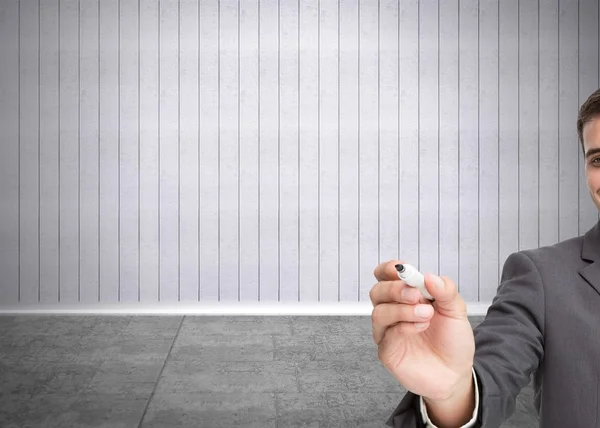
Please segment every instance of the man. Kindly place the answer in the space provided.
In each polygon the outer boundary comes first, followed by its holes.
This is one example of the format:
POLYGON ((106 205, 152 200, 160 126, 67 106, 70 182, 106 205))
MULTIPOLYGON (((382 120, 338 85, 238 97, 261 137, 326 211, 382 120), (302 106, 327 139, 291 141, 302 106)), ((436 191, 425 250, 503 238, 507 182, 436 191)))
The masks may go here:
MULTIPOLYGON (((380 361, 408 391, 387 422, 391 427, 478 427, 497 428, 513 414, 517 396, 533 375, 535 395, 534 402, 539 414, 541 428, 600 427, 600 222, 582 236, 568 239, 551 246, 512 253, 505 262, 499 287, 484 321, 473 330, 467 318, 466 306, 451 278, 425 274, 425 286, 435 301, 425 300, 418 290, 399 281, 394 260, 375 267, 374 274, 378 282, 371 290, 373 335, 380 361)), ((600 210, 600 90, 596 90, 581 107, 577 123, 578 135, 584 154, 587 185, 595 206, 600 210)))

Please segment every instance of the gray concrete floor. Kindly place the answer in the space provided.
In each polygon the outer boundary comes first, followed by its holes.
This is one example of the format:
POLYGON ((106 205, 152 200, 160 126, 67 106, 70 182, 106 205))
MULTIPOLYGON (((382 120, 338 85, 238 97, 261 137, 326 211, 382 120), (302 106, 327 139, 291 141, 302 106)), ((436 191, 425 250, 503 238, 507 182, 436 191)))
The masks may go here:
MULTIPOLYGON (((228 428, 234 427, 255 428, 385 427, 384 423, 405 392, 378 361, 376 348, 372 341, 370 317, 166 317, 134 316, 0 316, 0 428, 58 427, 155 428, 161 427, 228 428)), ((537 421, 531 404, 532 394, 530 386, 519 396, 516 413, 503 427, 537 427, 537 421)))

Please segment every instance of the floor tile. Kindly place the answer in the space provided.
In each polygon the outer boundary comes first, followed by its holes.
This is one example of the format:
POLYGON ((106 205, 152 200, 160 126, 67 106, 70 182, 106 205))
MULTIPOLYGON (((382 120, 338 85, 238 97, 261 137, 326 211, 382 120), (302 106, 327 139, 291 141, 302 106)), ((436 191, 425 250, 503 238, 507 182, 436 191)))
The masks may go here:
POLYGON ((113 427, 120 428, 132 428, 137 427, 149 398, 148 394, 137 395, 133 393, 126 395, 119 395, 84 393, 73 394, 53 393, 32 396, 28 394, 14 394, 0 398, 0 426, 5 427, 15 426, 21 428, 27 427, 70 428, 94 428, 98 427, 107 428, 113 427))
POLYGON ((371 318, 366 316, 295 316, 291 318, 291 327, 294 335, 310 335, 314 334, 339 335, 362 336, 372 338, 372 325, 371 318))
POLYGON ((273 393, 238 393, 234 394, 226 393, 187 393, 156 393, 150 403, 141 428, 158 428, 169 427, 194 428, 198 427, 215 428, 249 427, 256 428, 276 428, 275 399, 273 393))
POLYGON ((115 339, 104 351, 105 352, 104 361, 117 361, 126 362, 131 364, 146 363, 153 363, 158 360, 165 361, 173 344, 174 337, 147 337, 119 335, 115 339))
MULTIPOLYGON (((84 331, 90 331, 96 323, 97 323, 103 318, 96 316, 62 315, 35 315, 18 315, 13 318, 10 324, 10 333, 20 335, 38 335, 42 334, 59 335, 67 335, 73 333, 79 334, 84 331)), ((128 322, 125 318, 119 317, 119 323, 128 322)))
POLYGON ((149 363, 141 362, 137 364, 109 361, 103 362, 98 368, 94 376, 85 385, 85 390, 100 394, 120 394, 127 395, 133 392, 141 394, 151 394, 158 379, 164 362, 163 360, 158 360, 153 363, 149 363))
POLYGON ((23 361, 64 362, 69 362, 74 364, 92 361, 101 361, 110 356, 110 349, 114 342, 114 337, 94 335, 86 335, 75 332, 63 335, 45 334, 39 334, 28 336, 32 339, 21 349, 23 361))
POLYGON ((67 394, 59 392, 52 393, 26 392, 14 392, 7 394, 0 394, 0 426, 4 428, 10 428, 59 427, 58 420, 61 416, 68 412, 69 407, 76 398, 76 394, 67 394))
POLYGON ((357 424, 370 424, 374 426, 382 425, 389 417, 400 402, 407 391, 401 388, 397 393, 367 392, 330 392, 326 394, 327 405, 331 410, 341 414, 340 419, 357 424))
POLYGON ((227 337, 241 335, 254 335, 291 334, 290 318, 279 316, 186 316, 183 321, 179 334, 188 335, 222 335, 227 337))
MULTIPOLYGON (((156 391, 147 412, 143 427, 190 427, 215 428, 241 426, 249 428, 385 428, 385 422, 406 392, 378 360, 376 347, 372 340, 370 317, 260 317, 246 316, 242 317, 84 316, 0 316, 0 427, 5 428, 53 427, 70 428, 136 428, 155 387, 156 391)), ((501 428, 538 427, 530 384, 518 395, 515 413, 501 428)), ((471 324, 475 326, 484 318, 470 317, 471 324)))
POLYGON ((2 334, 6 332, 7 332, 14 322, 17 316, 13 315, 0 314, 0 336, 4 335, 2 334))
POLYGON ((230 336, 210 335, 200 336, 191 334, 184 332, 179 334, 171 352, 170 357, 170 361, 178 361, 195 360, 199 359, 203 361, 272 361, 274 358, 274 337, 282 337, 284 336, 258 335, 253 334, 230 336))
POLYGON ((72 401, 66 412, 53 420, 57 427, 64 426, 69 426, 85 428, 97 427, 108 428, 112 427, 119 428, 135 428, 137 427, 150 398, 150 392, 130 390, 126 394, 122 393, 111 394, 109 393, 97 393, 91 392, 82 394, 72 401))
POLYGON ((377 361, 377 347, 371 339, 358 338, 354 336, 323 334, 301 335, 297 334, 292 336, 274 336, 275 350, 275 360, 288 361, 315 360, 361 361, 368 360, 377 361))
POLYGON ((145 337, 174 337, 176 334, 183 320, 184 316, 138 316, 140 315, 132 317, 130 322, 123 331, 124 334, 132 336, 145 337))
POLYGON ((382 392, 399 393, 405 390, 387 369, 377 360, 372 360, 354 361, 352 362, 348 361, 346 366, 347 380, 347 384, 350 392, 382 392))
POLYGON ((391 374, 383 366, 372 363, 328 360, 322 361, 304 361, 298 362, 298 384, 300 392, 308 392, 312 391, 319 392, 379 392, 384 393, 388 392, 397 393, 403 391, 402 387, 396 382, 391 374))
POLYGON ((330 408, 324 392, 313 392, 291 393, 275 393, 278 422, 278 427, 282 427, 298 428, 319 427, 327 423, 331 420, 342 419, 344 415, 343 411, 338 408, 330 408))
POLYGON ((35 395, 59 393, 66 394, 76 394, 96 375, 99 365, 95 363, 86 363, 74 364, 66 362, 21 362, 12 365, 0 364, 0 394, 5 395, 13 394, 35 396, 35 395))
POLYGON ((176 392, 180 393, 189 392, 217 392, 234 394, 239 393, 270 392, 297 392, 298 388, 296 378, 296 365, 290 362, 272 361, 258 362, 168 361, 157 386, 157 392, 164 393, 176 392))

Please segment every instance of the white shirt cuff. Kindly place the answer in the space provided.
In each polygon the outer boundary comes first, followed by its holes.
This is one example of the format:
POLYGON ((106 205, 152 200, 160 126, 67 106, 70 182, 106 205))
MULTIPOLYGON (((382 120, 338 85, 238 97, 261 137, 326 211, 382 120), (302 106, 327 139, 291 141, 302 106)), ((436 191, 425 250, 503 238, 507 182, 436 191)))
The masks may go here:
MULTIPOLYGON (((479 406, 479 395, 477 379, 474 369, 472 369, 475 388, 475 406, 472 417, 466 424, 461 426, 460 428, 467 428, 471 427, 475 424, 477 417, 479 406)), ((422 397, 420 397, 420 406, 422 419, 425 424, 427 428, 438 428, 433 424, 429 418, 424 401, 422 397)))

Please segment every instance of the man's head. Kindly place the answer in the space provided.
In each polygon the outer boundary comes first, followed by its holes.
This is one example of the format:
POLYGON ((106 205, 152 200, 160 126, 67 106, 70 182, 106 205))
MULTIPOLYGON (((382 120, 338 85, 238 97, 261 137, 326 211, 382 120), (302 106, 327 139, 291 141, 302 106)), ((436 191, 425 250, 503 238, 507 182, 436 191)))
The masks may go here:
POLYGON ((579 111, 577 123, 577 127, 579 139, 584 155, 587 186, 593 201, 599 211, 600 209, 600 88, 593 93, 589 97, 582 105, 579 111))

